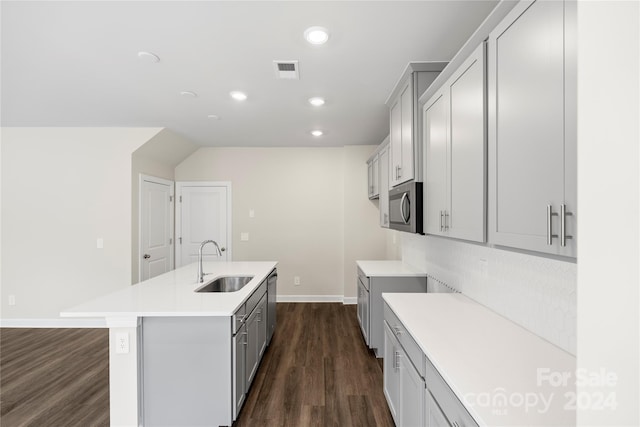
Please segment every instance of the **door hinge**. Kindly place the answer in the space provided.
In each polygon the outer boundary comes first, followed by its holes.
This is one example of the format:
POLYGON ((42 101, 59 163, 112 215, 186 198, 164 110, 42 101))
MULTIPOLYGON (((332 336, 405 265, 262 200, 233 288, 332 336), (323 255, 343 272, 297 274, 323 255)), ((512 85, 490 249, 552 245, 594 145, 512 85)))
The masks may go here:
POLYGON ((169 201, 172 202, 173 202, 173 196, 170 195, 169 197, 169 201))
POLYGON ((182 244, 182 237, 177 238, 179 239, 179 244, 182 244))
POLYGON ((179 196, 179 202, 182 203, 182 196, 179 196))
POLYGON ((169 245, 172 245, 173 244, 173 240, 171 237, 169 240, 169 245))

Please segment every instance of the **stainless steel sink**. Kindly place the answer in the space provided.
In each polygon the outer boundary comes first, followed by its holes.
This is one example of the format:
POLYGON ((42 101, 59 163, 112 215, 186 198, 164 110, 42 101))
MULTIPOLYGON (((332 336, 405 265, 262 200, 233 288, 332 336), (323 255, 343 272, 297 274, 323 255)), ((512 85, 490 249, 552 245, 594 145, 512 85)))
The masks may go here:
POLYGON ((212 281, 197 289, 195 292, 234 292, 239 290, 243 288, 254 276, 229 276, 227 277, 220 277, 212 281))

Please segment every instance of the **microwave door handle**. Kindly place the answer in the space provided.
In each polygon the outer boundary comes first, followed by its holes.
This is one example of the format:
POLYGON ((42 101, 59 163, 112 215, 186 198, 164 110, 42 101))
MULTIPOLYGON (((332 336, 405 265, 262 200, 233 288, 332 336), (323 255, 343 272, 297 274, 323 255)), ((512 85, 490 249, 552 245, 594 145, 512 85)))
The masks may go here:
POLYGON ((405 192, 402 197, 400 205, 401 215, 402 219, 405 224, 408 224, 408 219, 407 221, 406 215, 404 209, 405 204, 405 200, 407 197, 407 193, 405 192))

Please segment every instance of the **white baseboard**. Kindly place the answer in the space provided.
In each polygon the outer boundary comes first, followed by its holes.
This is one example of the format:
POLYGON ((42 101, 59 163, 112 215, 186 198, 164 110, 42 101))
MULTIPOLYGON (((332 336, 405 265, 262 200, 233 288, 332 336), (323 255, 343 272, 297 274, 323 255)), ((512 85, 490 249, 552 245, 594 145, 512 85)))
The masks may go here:
POLYGON ((106 328, 107 326, 104 318, 53 318, 49 319, 43 318, 38 318, 34 319, 0 319, 0 327, 3 328, 106 328))
POLYGON ((342 303, 345 298, 341 295, 277 295, 277 302, 285 302, 304 303, 302 302, 311 303, 323 302, 334 303, 342 303))
POLYGON ((353 305, 357 304, 357 297, 344 297, 341 295, 277 295, 277 302, 307 303, 327 302, 332 303, 342 303, 345 305, 353 305))

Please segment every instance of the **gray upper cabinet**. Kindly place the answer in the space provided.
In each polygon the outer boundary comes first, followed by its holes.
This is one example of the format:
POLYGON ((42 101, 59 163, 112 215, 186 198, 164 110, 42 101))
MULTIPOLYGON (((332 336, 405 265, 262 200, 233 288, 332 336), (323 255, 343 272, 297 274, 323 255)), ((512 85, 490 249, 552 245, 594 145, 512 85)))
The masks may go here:
POLYGON ((485 88, 485 46, 483 42, 462 64, 432 97, 424 104, 423 111, 425 184, 424 189, 424 198, 425 202, 424 219, 426 233, 480 242, 486 241, 485 223, 486 175, 485 88))
POLYGON ((374 199, 379 197, 379 158, 378 154, 376 154, 369 159, 367 163, 368 169, 368 195, 369 199, 374 199))
POLYGON ((388 136, 383 143, 383 147, 379 153, 379 202, 380 226, 387 228, 389 227, 389 157, 388 136))
POLYGON ((435 79, 448 63, 444 62, 418 62, 416 63, 409 63, 400 80, 396 85, 387 102, 390 112, 390 165, 389 176, 390 186, 393 187, 413 179, 422 182, 421 169, 422 154, 421 147, 416 141, 421 132, 421 122, 419 118, 418 100, 421 95, 435 79))
POLYGON ((575 6, 574 2, 548 1, 521 1, 491 33, 488 42, 488 60, 489 212, 489 241, 494 244, 570 257, 576 257, 576 99, 575 6))

